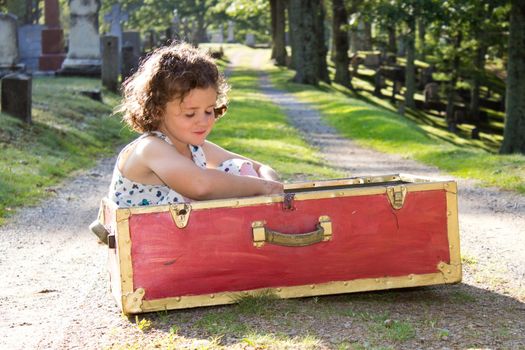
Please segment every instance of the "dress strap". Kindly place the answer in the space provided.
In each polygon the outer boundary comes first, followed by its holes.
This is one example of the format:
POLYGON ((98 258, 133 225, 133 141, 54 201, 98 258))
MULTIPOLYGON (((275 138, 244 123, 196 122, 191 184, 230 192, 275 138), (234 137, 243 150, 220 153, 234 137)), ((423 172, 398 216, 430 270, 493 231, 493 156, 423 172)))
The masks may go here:
POLYGON ((148 136, 153 135, 163 140, 168 143, 168 144, 173 145, 173 144, 167 135, 166 135, 159 131, 153 131, 146 133, 141 136, 148 136))

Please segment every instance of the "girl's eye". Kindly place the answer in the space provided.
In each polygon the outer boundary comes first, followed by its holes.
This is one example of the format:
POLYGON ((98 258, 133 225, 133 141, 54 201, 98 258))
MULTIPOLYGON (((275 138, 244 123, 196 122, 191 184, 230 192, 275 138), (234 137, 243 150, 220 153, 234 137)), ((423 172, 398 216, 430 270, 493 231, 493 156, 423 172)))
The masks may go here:
POLYGON ((190 118, 195 116, 195 113, 190 113, 192 114, 185 114, 186 117, 190 118))
POLYGON ((210 115, 214 114, 213 110, 209 111, 205 111, 206 115, 210 115))

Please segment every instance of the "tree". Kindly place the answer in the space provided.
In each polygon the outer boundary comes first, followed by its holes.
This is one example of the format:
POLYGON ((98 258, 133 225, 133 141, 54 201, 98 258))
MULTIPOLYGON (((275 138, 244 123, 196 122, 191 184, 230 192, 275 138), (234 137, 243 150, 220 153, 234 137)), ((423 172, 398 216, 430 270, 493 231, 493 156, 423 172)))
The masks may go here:
POLYGON ((510 23, 510 30, 508 47, 509 53, 507 73, 506 110, 504 137, 503 143, 500 150, 501 153, 521 153, 525 154, 525 54, 525 3, 521 0, 511 0, 510 23))
POLYGON ((281 66, 285 66, 287 54, 285 44, 285 21, 286 23, 285 8, 286 8, 284 0, 270 0, 271 15, 272 25, 272 51, 271 58, 275 60, 276 65, 281 66))
POLYGON ((349 61, 348 52, 349 48, 348 31, 348 15, 343 0, 332 0, 332 12, 333 22, 332 26, 335 52, 334 58, 335 68, 335 76, 334 81, 346 87, 353 89, 351 82, 351 77, 349 71, 349 61))
POLYGON ((320 69, 320 59, 319 50, 320 46, 318 32, 318 28, 319 22, 318 18, 321 4, 317 1, 313 0, 290 0, 289 5, 289 11, 290 31, 293 32, 292 38, 292 58, 296 73, 292 81, 305 84, 318 85, 320 69))
POLYGON ((325 38, 324 25, 325 21, 326 13, 324 6, 324 1, 320 0, 319 3, 318 10, 316 14, 317 23, 316 28, 317 43, 318 47, 317 51, 319 56, 318 75, 319 79, 329 84, 331 83, 331 78, 330 80, 326 59, 328 52, 328 48, 325 43, 325 38))

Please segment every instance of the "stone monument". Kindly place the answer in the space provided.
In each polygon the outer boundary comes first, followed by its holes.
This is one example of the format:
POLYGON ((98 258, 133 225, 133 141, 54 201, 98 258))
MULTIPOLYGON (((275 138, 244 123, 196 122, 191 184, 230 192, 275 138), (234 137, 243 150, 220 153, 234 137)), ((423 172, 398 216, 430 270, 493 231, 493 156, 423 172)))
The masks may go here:
POLYGON ((235 42, 234 31, 234 27, 235 25, 233 21, 229 20, 228 22, 227 35, 227 42, 229 43, 231 43, 235 42))
POLYGON ((42 30, 41 36, 42 54, 39 59, 39 69, 43 71, 56 71, 60 69, 65 58, 64 47, 64 40, 63 31, 60 26, 59 15, 59 7, 58 0, 45 0, 45 22, 46 28, 42 30))
POLYGON ((247 33, 245 39, 245 45, 247 46, 254 47, 256 43, 255 39, 255 35, 252 33, 247 33))
POLYGON ((100 43, 98 19, 98 14, 100 7, 100 0, 69 0, 70 14, 69 50, 66 58, 62 65, 60 74, 67 75, 79 75, 100 76, 101 70, 100 43))
POLYGON ((171 40, 174 41, 180 41, 181 39, 181 22, 180 18, 178 14, 178 10, 174 9, 173 13, 173 17, 171 25, 171 40))
POLYGON ((20 26, 18 30, 20 62, 26 66, 26 71, 30 72, 39 70, 39 62, 42 51, 42 32, 45 26, 37 24, 29 24, 20 26))
POLYGON ((9 14, 0 13, 0 77, 2 76, 24 68, 23 65, 18 64, 19 60, 18 43, 18 29, 16 16, 9 14))
POLYGON ((110 24, 110 29, 109 33, 113 36, 116 36, 118 40, 118 48, 120 52, 122 45, 122 33, 123 35, 122 27, 122 23, 128 20, 128 13, 121 10, 121 5, 117 3, 113 5, 111 11, 104 16, 105 21, 110 24))
POLYGON ((102 69, 101 73, 102 85, 112 92, 118 92, 118 79, 120 74, 118 60, 119 56, 118 47, 118 37, 111 35, 104 35, 102 38, 102 69))
POLYGON ((32 107, 32 78, 26 74, 18 73, 14 73, 5 76, 1 81, 1 111, 15 117, 29 124, 32 123, 32 117, 31 113, 32 107))
POLYGON ((122 62, 121 73, 123 81, 131 75, 137 70, 141 54, 142 54, 140 32, 136 31, 125 31, 122 38, 123 44, 121 51, 122 62))

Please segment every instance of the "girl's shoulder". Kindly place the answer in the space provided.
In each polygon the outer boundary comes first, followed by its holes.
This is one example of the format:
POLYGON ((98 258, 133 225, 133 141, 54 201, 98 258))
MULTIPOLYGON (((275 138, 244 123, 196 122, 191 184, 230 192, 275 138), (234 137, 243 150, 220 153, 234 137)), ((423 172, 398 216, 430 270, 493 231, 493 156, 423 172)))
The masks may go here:
POLYGON ((171 148, 171 142, 162 134, 163 137, 152 133, 142 134, 138 139, 135 140, 136 144, 135 149, 137 154, 141 154, 145 152, 154 154, 156 152, 170 150, 171 148))

